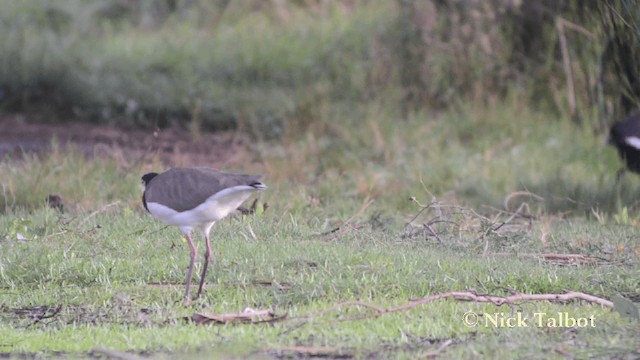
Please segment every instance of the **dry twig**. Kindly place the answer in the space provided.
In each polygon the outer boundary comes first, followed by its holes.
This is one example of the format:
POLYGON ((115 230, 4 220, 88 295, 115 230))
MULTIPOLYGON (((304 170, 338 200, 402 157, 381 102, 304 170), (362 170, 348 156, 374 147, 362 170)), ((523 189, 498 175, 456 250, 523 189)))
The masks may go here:
POLYGON ((85 223, 90 219, 95 216, 107 210, 112 207, 120 204, 120 200, 117 200, 117 201, 107 204, 103 206, 99 209, 95 211, 94 211, 88 215, 79 223, 78 227, 79 227, 85 223))
POLYGON ((323 236, 333 234, 333 236, 327 241, 333 241, 340 237, 344 234, 356 230, 354 231, 360 230, 360 226, 358 224, 354 225, 351 224, 355 218, 360 216, 372 205, 375 200, 368 195, 364 200, 362 205, 360 209, 349 218, 340 225, 328 231, 317 234, 319 236, 323 236))
POLYGON ((293 318, 289 320, 308 320, 314 318, 323 316, 340 308, 353 307, 363 307, 372 310, 372 312, 355 317, 337 319, 338 322, 359 320, 379 317, 383 315, 398 312, 405 311, 439 300, 450 298, 461 301, 468 301, 480 303, 491 303, 497 306, 517 304, 522 302, 539 301, 566 302, 576 299, 598 304, 602 306, 613 308, 613 302, 602 298, 580 292, 570 291, 564 294, 526 294, 516 293, 509 296, 503 296, 479 294, 471 291, 463 292, 447 292, 429 296, 398 306, 386 309, 370 304, 358 301, 354 301, 339 303, 328 309, 302 318, 293 318))
POLYGON ((560 263, 567 264, 573 264, 596 265, 611 262, 606 259, 599 257, 592 256, 579 254, 568 254, 546 253, 495 253, 494 256, 509 256, 524 257, 539 258, 547 261, 560 263))

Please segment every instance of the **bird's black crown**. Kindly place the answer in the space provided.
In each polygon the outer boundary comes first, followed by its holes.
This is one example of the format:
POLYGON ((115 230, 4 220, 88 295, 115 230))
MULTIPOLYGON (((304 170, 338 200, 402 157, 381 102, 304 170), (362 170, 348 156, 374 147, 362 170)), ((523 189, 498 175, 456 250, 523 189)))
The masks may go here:
POLYGON ((142 176, 142 183, 143 181, 146 187, 152 179, 158 175, 158 173, 152 172, 150 173, 148 173, 142 176))

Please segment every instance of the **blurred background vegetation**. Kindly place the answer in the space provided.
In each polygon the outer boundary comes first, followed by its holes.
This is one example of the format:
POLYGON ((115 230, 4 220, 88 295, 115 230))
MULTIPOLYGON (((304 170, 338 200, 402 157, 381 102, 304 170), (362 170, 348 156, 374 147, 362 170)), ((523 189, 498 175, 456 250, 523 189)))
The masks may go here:
POLYGON ((26 112, 42 115, 39 120, 56 121, 75 119, 128 126, 164 126, 175 124, 207 130, 238 128, 263 138, 277 138, 286 133, 325 129, 319 112, 348 110, 352 103, 376 103, 400 119, 418 111, 455 107, 462 102, 494 103, 512 95, 541 111, 602 131, 613 120, 635 109, 640 101, 640 66, 636 60, 639 56, 640 10, 633 0, 581 1, 464 0, 398 0, 394 1, 324 0, 242 0, 110 0, 20 1, 0 0, 0 108, 5 112, 26 112))
MULTIPOLYGON (((604 140, 610 125, 637 108, 640 101, 640 7, 632 0, 583 1, 579 0, 403 0, 375 1, 353 0, 110 0, 21 1, 0 0, 0 112, 26 114, 29 120, 53 122, 73 120, 153 129, 179 125, 196 133, 233 128, 257 140, 266 174, 276 182, 316 184, 299 190, 310 202, 339 196, 382 197, 401 207, 412 206, 407 197, 431 191, 439 196, 452 191, 467 204, 501 206, 505 196, 520 189, 535 192, 546 199, 546 210, 591 212, 600 209, 614 212, 637 207, 640 190, 637 186, 614 187, 613 173, 621 166, 613 149, 605 150, 604 140)), ((43 194, 37 193, 31 202, 41 201, 43 194)))

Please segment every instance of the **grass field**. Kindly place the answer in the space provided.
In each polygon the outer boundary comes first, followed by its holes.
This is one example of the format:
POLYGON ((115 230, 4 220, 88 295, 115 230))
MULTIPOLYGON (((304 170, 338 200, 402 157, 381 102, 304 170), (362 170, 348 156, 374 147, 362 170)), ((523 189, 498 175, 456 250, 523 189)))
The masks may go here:
POLYGON ((145 213, 140 203, 139 175, 159 164, 152 162, 124 166, 108 156, 85 158, 76 149, 58 146, 48 154, 17 159, 6 158, 1 164, 4 206, 0 221, 3 236, 0 242, 0 350, 5 354, 97 356, 117 351, 144 356, 232 356, 427 357, 439 354, 448 357, 617 357, 636 357, 640 334, 637 321, 595 304, 576 301, 568 303, 526 302, 509 307, 446 299, 369 319, 350 319, 373 314, 367 306, 333 306, 354 300, 386 309, 441 292, 464 291, 495 295, 561 293, 574 290, 609 299, 618 294, 638 302, 640 270, 637 202, 640 180, 631 174, 616 186, 613 175, 620 164, 613 149, 607 148, 601 139, 583 132, 577 142, 574 127, 526 113, 532 126, 523 129, 508 125, 515 111, 513 104, 505 103, 494 108, 470 109, 395 123, 374 111, 362 117, 362 126, 336 129, 337 135, 302 138, 292 143, 263 143, 246 151, 244 171, 263 172, 269 188, 258 200, 269 205, 264 213, 229 218, 214 227, 215 258, 203 298, 185 307, 182 300, 189 251, 176 228, 166 228, 145 213), (247 308, 269 310, 287 318, 272 323, 199 325, 186 320, 195 313, 238 313, 247 308), (594 327, 550 327, 535 316, 555 317, 559 312, 574 318, 595 318, 594 327), (520 313, 528 319, 528 327, 506 327, 487 322, 493 316, 513 317, 520 313), (63 215, 47 207, 41 199, 56 191, 69 203, 63 215), (529 256, 544 253, 578 254, 590 257, 580 263, 529 256), (462 321, 465 312, 479 313, 480 325, 469 327, 462 321), (507 195, 527 190, 538 195, 515 194, 503 205, 507 195), (376 129, 376 124, 388 124, 388 129, 376 129), (510 216, 523 203, 518 216, 510 216), (431 224, 432 233, 422 224, 431 224))

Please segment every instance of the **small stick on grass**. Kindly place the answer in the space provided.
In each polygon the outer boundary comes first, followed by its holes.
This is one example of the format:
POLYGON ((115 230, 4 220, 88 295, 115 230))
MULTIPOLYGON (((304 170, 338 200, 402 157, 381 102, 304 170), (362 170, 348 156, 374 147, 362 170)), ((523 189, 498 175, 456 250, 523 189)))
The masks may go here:
POLYGON ((98 214, 103 212, 110 208, 111 207, 118 205, 120 202, 120 200, 107 204, 103 206, 99 209, 93 212, 87 216, 79 223, 78 227, 82 225, 88 221, 90 219, 98 214))
POLYGON ((515 254, 507 253, 495 253, 494 256, 508 256, 523 257, 540 258, 547 261, 553 261, 569 263, 590 264, 606 263, 610 263, 610 261, 604 258, 593 256, 578 254, 570 254, 548 253, 513 253, 515 254))
POLYGON ((338 238, 345 232, 349 230, 358 230, 357 226, 352 226, 351 224, 354 219, 361 215, 372 205, 375 200, 368 195, 363 202, 361 208, 349 218, 342 223, 341 225, 334 228, 329 231, 318 234, 316 235, 322 236, 331 234, 335 234, 327 241, 332 241, 338 238))

